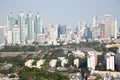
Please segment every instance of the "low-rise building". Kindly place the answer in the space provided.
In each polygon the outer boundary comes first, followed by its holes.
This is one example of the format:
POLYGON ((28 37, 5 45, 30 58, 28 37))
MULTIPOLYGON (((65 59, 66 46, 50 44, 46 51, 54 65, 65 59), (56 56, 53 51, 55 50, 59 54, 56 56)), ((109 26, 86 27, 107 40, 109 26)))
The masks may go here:
POLYGON ((62 59, 61 66, 64 67, 64 65, 68 63, 68 59, 64 59, 63 61, 62 59))
POLYGON ((41 68, 41 65, 43 65, 45 61, 46 60, 42 59, 38 61, 37 62, 36 64, 38 68, 41 68))
POLYGON ((49 66, 53 68, 54 67, 56 67, 57 59, 52 59, 49 64, 49 66))
POLYGON ((79 59, 74 59, 74 65, 76 65, 76 67, 79 67, 79 59))
POLYGON ((32 65, 32 62, 33 64, 34 60, 27 60, 29 61, 25 62, 25 66, 30 67, 31 69, 32 65))

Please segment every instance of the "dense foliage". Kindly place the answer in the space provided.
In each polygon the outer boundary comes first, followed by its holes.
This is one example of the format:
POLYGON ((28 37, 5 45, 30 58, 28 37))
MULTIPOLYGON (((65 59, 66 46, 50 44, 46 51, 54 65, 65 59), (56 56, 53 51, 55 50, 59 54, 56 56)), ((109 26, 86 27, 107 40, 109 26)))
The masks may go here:
POLYGON ((56 72, 52 73, 44 70, 43 69, 33 68, 24 67, 23 69, 19 71, 19 74, 20 80, 69 80, 69 78, 68 78, 65 76, 64 76, 58 72, 56 72))

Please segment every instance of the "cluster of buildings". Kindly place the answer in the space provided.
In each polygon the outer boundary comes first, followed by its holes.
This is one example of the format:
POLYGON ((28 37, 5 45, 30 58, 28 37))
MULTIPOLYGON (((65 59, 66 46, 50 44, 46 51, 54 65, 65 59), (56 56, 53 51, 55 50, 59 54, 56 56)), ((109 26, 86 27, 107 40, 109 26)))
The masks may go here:
POLYGON ((89 27, 83 20, 79 21, 78 25, 75 30, 70 26, 62 25, 56 25, 48 24, 44 26, 43 27, 42 17, 38 12, 35 16, 31 11, 26 15, 22 13, 24 12, 20 11, 19 15, 16 17, 11 11, 11 13, 7 15, 7 25, 5 26, 0 26, 0 45, 4 45, 6 44, 8 45, 13 44, 11 45, 17 44, 21 44, 23 45, 28 44, 32 44, 33 42, 37 42, 42 45, 57 45, 61 44, 58 42, 63 42, 63 44, 74 43, 78 43, 82 41, 91 40, 103 40, 110 39, 112 38, 117 39, 117 38, 120 34, 120 27, 116 24, 118 23, 116 19, 114 19, 109 15, 105 15, 103 19, 99 24, 97 17, 98 16, 94 16, 92 22, 92 23, 89 27))

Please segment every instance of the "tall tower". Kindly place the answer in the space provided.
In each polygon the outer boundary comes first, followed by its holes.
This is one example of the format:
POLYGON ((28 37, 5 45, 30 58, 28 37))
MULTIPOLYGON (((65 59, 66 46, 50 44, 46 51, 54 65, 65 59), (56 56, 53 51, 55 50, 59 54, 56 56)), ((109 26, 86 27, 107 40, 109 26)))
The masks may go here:
POLYGON ((38 12, 37 15, 35 17, 35 26, 34 29, 36 38, 38 35, 38 34, 42 34, 43 32, 42 21, 42 17, 38 12))
POLYGON ((114 38, 117 39, 117 28, 118 30, 117 25, 117 20, 115 20, 115 33, 114 38))
POLYGON ((30 11, 29 14, 27 16, 27 25, 28 31, 27 29, 28 33, 27 31, 27 36, 28 42, 29 40, 31 44, 34 40, 34 17, 32 13, 30 11))
POLYGON ((23 13, 22 12, 21 10, 18 17, 18 24, 20 27, 20 44, 25 44, 25 17, 23 13))
POLYGON ((8 16, 7 14, 7 19, 8 29, 11 30, 12 30, 15 24, 15 19, 13 13, 11 12, 8 16))
POLYGON ((93 22, 92 26, 95 27, 97 27, 97 16, 94 16, 93 18, 93 22))

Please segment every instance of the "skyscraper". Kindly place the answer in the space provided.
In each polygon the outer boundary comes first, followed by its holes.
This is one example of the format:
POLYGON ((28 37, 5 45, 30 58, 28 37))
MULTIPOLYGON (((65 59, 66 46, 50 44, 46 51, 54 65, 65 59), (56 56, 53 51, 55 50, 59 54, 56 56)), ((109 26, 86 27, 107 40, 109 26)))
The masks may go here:
POLYGON ((18 17, 18 24, 20 28, 20 44, 25 44, 25 17, 23 13, 22 12, 21 10, 18 17))
POLYGON ((92 27, 97 27, 97 16, 94 16, 93 19, 92 27))
POLYGON ((41 17, 39 13, 37 13, 37 15, 35 17, 35 33, 36 35, 41 34, 43 33, 42 20, 42 15, 41 17))
POLYGON ((15 22, 15 18, 12 12, 8 15, 7 16, 7 21, 8 29, 11 30, 12 30, 13 26, 14 28, 15 22))
POLYGON ((34 40, 34 17, 32 13, 33 12, 29 12, 29 14, 27 16, 27 30, 28 28, 27 33, 27 38, 30 43, 32 43, 34 40))

